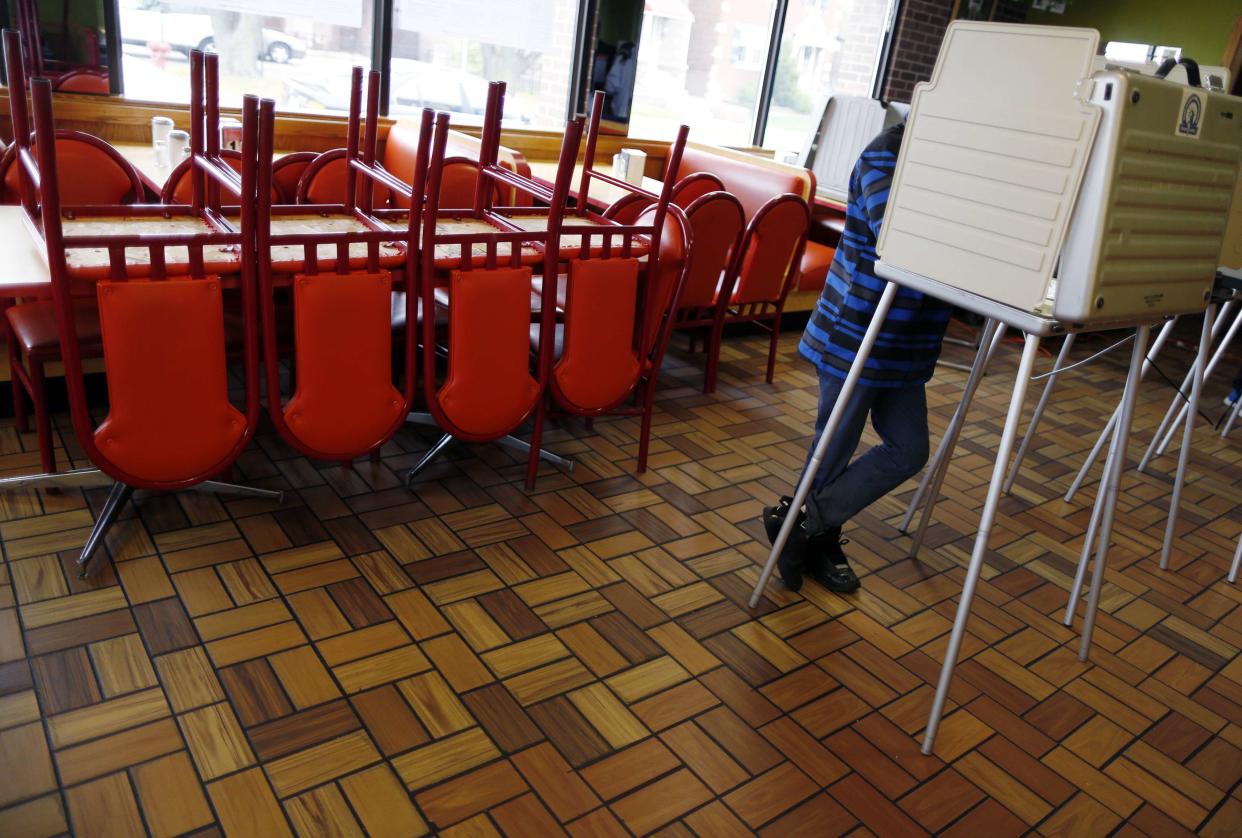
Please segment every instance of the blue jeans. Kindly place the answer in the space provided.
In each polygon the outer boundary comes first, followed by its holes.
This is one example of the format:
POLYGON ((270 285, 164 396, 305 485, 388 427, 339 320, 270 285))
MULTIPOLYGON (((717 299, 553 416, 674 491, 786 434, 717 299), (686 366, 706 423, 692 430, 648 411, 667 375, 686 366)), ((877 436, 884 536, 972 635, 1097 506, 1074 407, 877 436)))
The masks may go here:
MULTIPOLYGON (((842 525, 862 510, 919 472, 929 457, 929 434, 924 384, 915 384, 900 388, 884 388, 857 386, 819 467, 806 506, 808 532, 817 534, 842 525), (868 415, 882 442, 850 462, 861 439, 868 415)), ((819 375, 820 394, 815 439, 819 438, 841 390, 844 380, 820 370, 819 375)))

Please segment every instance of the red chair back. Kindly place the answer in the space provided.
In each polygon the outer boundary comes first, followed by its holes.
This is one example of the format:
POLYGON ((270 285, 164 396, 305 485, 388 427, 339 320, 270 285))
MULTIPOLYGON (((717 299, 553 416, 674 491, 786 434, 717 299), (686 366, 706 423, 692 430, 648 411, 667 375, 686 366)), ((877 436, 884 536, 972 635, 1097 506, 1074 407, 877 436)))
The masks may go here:
MULTIPOLYGON (((477 161, 464 157, 449 157, 444 160, 439 199, 439 207, 444 210, 473 208, 479 173, 479 165, 477 161)), ((492 200, 494 204, 501 200, 502 192, 498 186, 494 186, 492 200)))
MULTIPOLYGON (((272 134, 264 133, 259 149, 256 242, 261 257, 258 267, 264 334, 263 347, 269 414, 280 436, 303 454, 317 459, 348 461, 377 449, 401 427, 414 399, 416 306, 408 295, 406 313, 406 370, 404 391, 392 383, 392 274, 381 266, 381 246, 403 240, 405 276, 412 277, 417 266, 412 248, 417 214, 411 215, 405 233, 396 233, 375 221, 350 230, 330 231, 330 226, 291 233, 272 233, 272 134), (277 345, 276 272, 271 249, 292 247, 304 256, 294 265, 280 267, 293 275, 295 382, 287 404, 282 396, 277 345), (355 257, 350 248, 365 248, 366 257, 355 257), (363 262, 362 270, 350 270, 354 262, 363 262), (323 247, 333 256, 320 255, 323 247)), ((341 178, 325 210, 331 218, 370 219, 364 212, 344 201, 353 183, 355 193, 365 196, 369 172, 357 179, 357 170, 346 170, 347 153, 355 149, 361 122, 357 106, 363 72, 355 67, 349 128, 350 146, 331 158, 340 168, 341 178)), ((370 75, 367 121, 370 132, 377 119, 378 72, 370 75)), ((328 169, 315 165, 325 158, 322 154, 304 172, 299 191, 328 169)), ((427 147, 431 130, 431 114, 423 118, 421 145, 427 147)), ((415 177, 421 187, 427 154, 422 151, 415 177)), ((283 207, 281 214, 302 214, 297 208, 283 207)))
POLYGON ((680 304, 681 309, 709 308, 716 303, 724 274, 729 265, 732 254, 736 251, 745 226, 744 211, 737 199, 729 193, 718 191, 700 196, 687 206, 686 215, 691 230, 693 259, 680 304))
POLYGON ((680 179, 674 186, 672 194, 672 202, 684 210, 700 197, 711 192, 726 190, 720 178, 710 172, 696 172, 680 179))
POLYGON ((560 260, 557 247, 547 245, 560 239, 562 216, 582 131, 581 119, 569 123, 562 144, 555 187, 549 195, 495 164, 504 84, 493 83, 489 89, 476 191, 471 200, 473 216, 494 221, 496 231, 447 235, 437 233, 443 185, 449 117, 439 114, 427 178, 421 237, 422 257, 418 280, 423 312, 423 388, 430 413, 444 432, 468 441, 489 441, 510 433, 536 409, 550 373, 557 284, 548 281, 542 291, 540 325, 541 352, 532 370, 530 350, 532 271, 522 260, 532 245, 541 248, 544 277, 555 277, 560 260), (545 230, 521 231, 490 214, 490 200, 501 183, 550 198, 545 230), (447 371, 442 385, 436 387, 436 356, 430 349, 439 343, 434 315, 437 268, 436 246, 460 247, 461 258, 449 273, 449 315, 447 345, 447 371))
POLYGON ((274 195, 280 195, 273 200, 282 204, 296 204, 298 184, 307 167, 319 155, 315 152, 307 151, 288 153, 273 162, 272 172, 273 186, 275 190, 274 195))
POLYGON ((99 95, 107 95, 111 93, 109 77, 103 74, 82 70, 67 72, 55 81, 55 90, 59 92, 80 93, 99 95))
POLYGON ((743 239, 733 261, 732 276, 727 279, 724 287, 730 301, 736 304, 777 303, 783 300, 796 276, 808 234, 810 215, 806 202, 798 196, 789 193, 772 198, 762 206, 747 226, 743 239))
MULTIPOLYGON (((299 180, 296 193, 296 204, 345 204, 347 173, 346 156, 347 150, 342 148, 324 152, 316 157, 305 169, 299 180)), ((387 204, 390 192, 386 186, 376 183, 372 186, 372 205, 379 207, 387 204)), ((363 188, 359 180, 357 187, 355 201, 362 202, 363 188)))
MULTIPOLYGON (((61 204, 68 206, 110 205, 141 202, 145 193, 141 179, 135 167, 111 146, 101 139, 78 131, 57 130, 55 145, 56 165, 59 176, 61 204)), ((18 202, 18 169, 14 164, 18 147, 15 142, 0 158, 0 181, 3 185, 2 202, 10 204, 18 202)))
MULTIPOLYGON (((165 204, 191 204, 193 196, 192 182, 188 176, 192 162, 190 158, 185 158, 170 173, 161 191, 161 202, 165 204)), ((219 158, 240 174, 242 163, 242 153, 229 149, 224 149, 219 151, 219 158)), ((273 182, 271 193, 273 202, 281 202, 281 193, 273 182)))
POLYGON ((633 224, 642 212, 653 203, 652 199, 644 195, 633 193, 627 193, 616 200, 604 211, 603 216, 617 223, 624 224, 633 224))

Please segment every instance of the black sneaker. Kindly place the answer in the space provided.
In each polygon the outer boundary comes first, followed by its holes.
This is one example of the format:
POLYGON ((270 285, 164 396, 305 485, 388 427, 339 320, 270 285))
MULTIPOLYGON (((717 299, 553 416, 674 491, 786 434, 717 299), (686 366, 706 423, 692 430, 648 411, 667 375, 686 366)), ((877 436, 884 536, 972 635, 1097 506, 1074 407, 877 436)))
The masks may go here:
POLYGON ((805 561, 807 570, 812 578, 831 591, 839 593, 850 593, 858 590, 861 584, 859 579, 853 571, 841 546, 849 543, 848 539, 841 539, 841 527, 833 527, 820 534, 807 539, 805 551, 805 561))
MULTIPOLYGON (((802 586, 807 544, 807 537, 805 529, 802 525, 804 516, 801 512, 778 559, 777 565, 778 571, 785 586, 793 591, 799 590, 802 586)), ((774 544, 792 503, 792 498, 787 496, 781 498, 776 506, 763 508, 762 520, 770 545, 774 544)))

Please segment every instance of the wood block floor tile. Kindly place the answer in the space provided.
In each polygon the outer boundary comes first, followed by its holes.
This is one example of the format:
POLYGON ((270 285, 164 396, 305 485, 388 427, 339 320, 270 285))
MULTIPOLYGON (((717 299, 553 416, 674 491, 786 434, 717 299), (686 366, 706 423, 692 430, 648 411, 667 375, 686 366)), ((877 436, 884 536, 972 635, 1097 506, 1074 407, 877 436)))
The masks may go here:
MULTIPOLYGON (((745 604, 767 552, 759 510, 792 487, 805 458, 819 397, 815 373, 798 356, 796 326, 778 339, 776 385, 761 380, 768 344, 760 335, 731 335, 722 350, 717 393, 701 394, 702 356, 674 339, 661 370, 648 472, 632 473, 639 424, 633 416, 549 425, 545 443, 579 462, 571 474, 545 468, 529 493, 519 457, 490 445, 457 446, 406 490, 399 478, 428 443, 421 431, 403 428, 373 462, 313 463, 263 427, 236 467, 241 479, 288 489, 285 504, 187 493, 144 495, 118 525, 93 580, 77 580, 71 563, 104 499, 99 491, 0 493, 0 833, 203 835, 807 835, 1242 834, 1242 593, 1223 581, 1242 524, 1242 458, 1235 439, 1196 434, 1170 572, 1155 568, 1170 491, 1170 461, 1124 479, 1092 660, 1077 660, 1077 631, 1058 622, 1092 500, 1061 499, 1120 392, 1124 365, 1105 358, 1060 382, 1011 495, 1004 497, 934 757, 918 749, 1004 422, 1016 356, 1005 350, 981 384, 918 561, 896 530, 915 486, 912 480, 847 523, 844 534, 864 588, 844 597, 809 582, 796 594, 772 583, 754 611, 745 604)), ((957 404, 966 375, 942 365, 926 387, 932 438, 938 441, 957 404)), ((36 440, 0 418, 0 466, 13 473, 37 466, 36 440)), ((1167 387, 1140 391, 1134 435, 1147 443, 1169 401, 1167 387)), ((1186 317, 1161 357, 1170 370, 1187 370, 1197 327, 1186 317)), ((67 415, 54 416, 59 447, 80 458, 67 415)), ((1205 389, 1209 414, 1228 382, 1216 375, 1205 389)), ((945 359, 969 361, 969 351, 946 345, 945 359)))

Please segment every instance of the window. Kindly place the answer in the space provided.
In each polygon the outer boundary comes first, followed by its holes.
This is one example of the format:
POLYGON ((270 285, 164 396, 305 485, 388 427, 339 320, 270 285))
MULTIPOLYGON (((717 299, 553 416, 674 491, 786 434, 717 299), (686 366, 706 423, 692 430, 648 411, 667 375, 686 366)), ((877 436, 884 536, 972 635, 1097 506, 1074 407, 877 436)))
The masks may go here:
POLYGON ((1158 63, 1166 58, 1180 58, 1182 49, 1174 47, 1115 41, 1111 41, 1106 44, 1104 55, 1106 60, 1131 64, 1158 63))
POLYGON ((890 14, 892 0, 828 0, 820 3, 790 4, 785 19, 763 145, 777 152, 778 158, 801 152, 828 95, 871 96, 878 67, 878 61, 890 14))
POLYGON ((481 124, 489 80, 506 81, 505 124, 556 130, 564 126, 574 53, 577 0, 451 0, 396 0, 389 113, 394 116, 412 113, 426 106, 451 112, 456 123, 481 124))
POLYGON ((195 48, 219 53, 222 103, 237 106, 244 93, 255 93, 274 99, 278 109, 341 112, 349 110, 349 76, 354 65, 370 66, 372 3, 368 0, 266 0, 261 4, 232 0, 120 0, 120 24, 126 97, 142 100, 186 102, 189 91, 188 53, 195 48), (261 6, 262 13, 243 11, 261 6))
POLYGON ((774 9, 773 0, 646 0, 638 53, 636 82, 630 122, 630 136, 671 140, 682 122, 691 126, 693 138, 706 143, 745 146, 751 142, 774 9))

